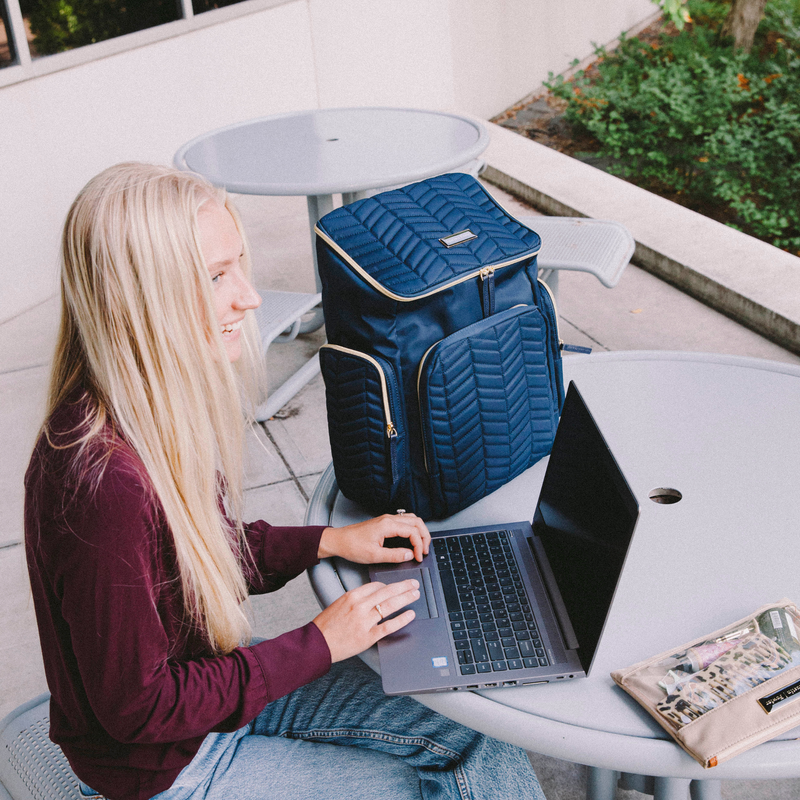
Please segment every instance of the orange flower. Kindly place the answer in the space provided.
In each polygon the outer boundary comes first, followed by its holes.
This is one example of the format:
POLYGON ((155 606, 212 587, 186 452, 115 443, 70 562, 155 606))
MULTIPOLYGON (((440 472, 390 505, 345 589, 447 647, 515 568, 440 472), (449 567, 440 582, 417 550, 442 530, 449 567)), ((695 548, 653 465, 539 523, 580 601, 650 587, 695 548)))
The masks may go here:
POLYGON ((741 73, 740 72, 737 76, 739 88, 743 90, 749 90, 750 86, 750 80, 741 73))

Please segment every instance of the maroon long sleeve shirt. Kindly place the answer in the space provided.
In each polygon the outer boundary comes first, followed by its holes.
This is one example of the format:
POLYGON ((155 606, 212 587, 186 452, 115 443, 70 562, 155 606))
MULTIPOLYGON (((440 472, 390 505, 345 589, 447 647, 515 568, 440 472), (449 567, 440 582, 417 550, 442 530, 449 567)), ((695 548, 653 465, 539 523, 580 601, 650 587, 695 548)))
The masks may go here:
MULTIPOLYGON (((47 680, 52 696, 50 705, 51 737, 62 749, 81 780, 114 800, 144 800, 168 788, 193 757, 209 731, 234 731, 249 722, 270 702, 328 672, 331 654, 318 628, 312 623, 273 639, 215 657, 203 636, 186 624, 172 538, 139 458, 123 442, 115 442, 98 485, 76 478, 69 466, 75 450, 53 448, 44 435, 37 443, 26 476, 25 534, 27 558, 47 680)), ((255 561, 244 568, 251 593, 272 592, 316 562, 322 527, 276 527, 257 521, 244 529, 255 561)), ((54 414, 51 437, 59 445, 73 437, 84 407, 80 402, 66 404, 54 414)))

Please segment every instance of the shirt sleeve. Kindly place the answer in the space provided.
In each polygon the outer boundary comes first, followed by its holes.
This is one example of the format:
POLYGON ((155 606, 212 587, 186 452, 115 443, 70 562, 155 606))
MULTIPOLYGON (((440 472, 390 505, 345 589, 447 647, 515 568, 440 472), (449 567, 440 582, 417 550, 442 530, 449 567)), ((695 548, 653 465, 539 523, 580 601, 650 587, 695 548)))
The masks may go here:
MULTIPOLYGON (((330 653, 319 629, 312 623, 277 638, 234 650, 228 654, 187 660, 175 655, 176 645, 186 633, 179 615, 182 604, 164 595, 175 591, 164 568, 165 550, 163 523, 137 470, 112 457, 97 488, 76 495, 65 510, 59 534, 48 543, 50 572, 69 642, 68 650, 81 678, 75 689, 84 693, 98 721, 111 736, 123 743, 174 742, 204 735, 213 730, 235 730, 253 719, 267 703, 323 675, 330 667, 330 653)), ((279 543, 285 530, 260 523, 248 527, 259 569, 271 577, 255 580, 256 588, 275 588, 309 563, 316 530, 302 529, 288 545, 279 543), (277 563, 267 568, 273 556, 277 563)))
POLYGON ((245 571, 251 594, 258 594, 275 591, 310 567, 318 563, 318 549, 324 526, 292 527, 283 527, 273 526, 263 521, 259 521, 245 525, 245 536, 248 543, 253 564, 251 568, 245 571))

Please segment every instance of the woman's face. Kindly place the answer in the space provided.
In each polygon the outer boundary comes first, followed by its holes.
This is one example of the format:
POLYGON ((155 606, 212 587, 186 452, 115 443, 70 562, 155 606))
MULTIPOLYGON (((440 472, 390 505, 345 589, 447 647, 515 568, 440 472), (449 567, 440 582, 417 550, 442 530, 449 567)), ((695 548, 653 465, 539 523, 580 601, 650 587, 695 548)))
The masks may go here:
POLYGON ((233 218, 226 208, 212 199, 202 205, 198 214, 198 225, 201 249, 211 277, 216 315, 228 357, 232 363, 241 356, 240 329, 246 310, 259 307, 261 299, 245 275, 240 264, 243 253, 243 244, 233 218))

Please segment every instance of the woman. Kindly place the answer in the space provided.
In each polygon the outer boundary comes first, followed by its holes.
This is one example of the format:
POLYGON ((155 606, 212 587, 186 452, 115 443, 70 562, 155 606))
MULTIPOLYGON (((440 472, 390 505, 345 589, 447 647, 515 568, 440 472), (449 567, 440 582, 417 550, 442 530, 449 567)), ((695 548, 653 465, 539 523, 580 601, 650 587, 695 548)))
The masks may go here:
POLYGON ((256 332, 250 311, 261 302, 250 284, 249 257, 237 215, 224 194, 196 176, 142 164, 121 164, 100 174, 83 189, 68 213, 62 241, 62 318, 51 378, 47 417, 26 475, 26 549, 51 701, 51 737, 61 746, 88 794, 95 790, 115 800, 227 798, 337 798, 345 796, 439 798, 542 797, 534 775, 523 752, 452 723, 408 698, 385 698, 374 675, 353 656, 414 619, 410 609, 381 622, 419 596, 417 581, 365 585, 344 595, 308 624, 275 639, 253 643, 244 601, 248 594, 275 590, 323 557, 337 555, 364 564, 424 558, 431 538, 424 524, 415 515, 387 516, 345 528, 279 527, 242 521, 242 397, 258 393, 256 332), (386 537, 406 537, 407 548, 383 548, 386 537))

